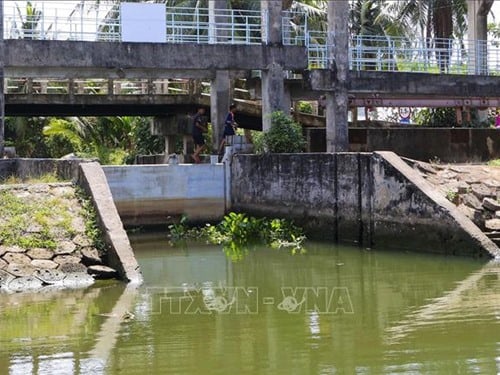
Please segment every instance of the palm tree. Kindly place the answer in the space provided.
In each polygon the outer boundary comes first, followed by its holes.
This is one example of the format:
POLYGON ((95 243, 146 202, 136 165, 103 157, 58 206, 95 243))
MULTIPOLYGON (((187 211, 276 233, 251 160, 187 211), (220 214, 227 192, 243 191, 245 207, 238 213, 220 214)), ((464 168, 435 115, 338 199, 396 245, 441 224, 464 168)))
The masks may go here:
POLYGON ((39 23, 41 19, 42 15, 41 11, 35 8, 31 1, 28 1, 25 8, 26 14, 24 17, 21 9, 17 3, 15 4, 18 15, 21 22, 20 28, 15 23, 14 25, 15 29, 21 39, 38 39, 40 32, 39 27, 39 23))
POLYGON ((107 164, 123 163, 126 159, 131 160, 138 153, 148 154, 153 153, 161 153, 164 149, 164 141, 156 136, 152 136, 149 131, 149 122, 148 118, 126 116, 106 117, 85 117, 51 118, 43 129, 43 135, 48 138, 55 137, 66 140, 72 147, 73 152, 87 156, 98 157, 102 163, 107 164))
POLYGON ((402 1, 392 2, 388 7, 388 11, 395 15, 394 21, 410 31, 412 30, 420 35, 425 41, 427 47, 435 46, 437 53, 437 57, 441 71, 448 70, 450 56, 451 52, 449 42, 454 36, 461 40, 465 34, 466 26, 467 7, 466 0, 404 0, 402 1))

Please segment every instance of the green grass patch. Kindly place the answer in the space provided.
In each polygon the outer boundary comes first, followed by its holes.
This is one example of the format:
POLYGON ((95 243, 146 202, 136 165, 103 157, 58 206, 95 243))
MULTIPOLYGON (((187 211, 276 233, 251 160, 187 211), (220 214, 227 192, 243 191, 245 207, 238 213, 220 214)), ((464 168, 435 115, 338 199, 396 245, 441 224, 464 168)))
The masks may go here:
POLYGON ((0 192, 0 244, 6 246, 19 246, 23 248, 37 248, 56 249, 58 240, 72 240, 77 233, 73 225, 74 215, 82 215, 85 225, 85 233, 90 239, 98 250, 105 250, 102 233, 97 225, 95 210, 83 193, 78 191, 74 194, 65 193, 64 196, 48 196, 44 197, 16 195, 17 190, 5 190, 0 192), (75 207, 75 198, 80 202, 82 209, 75 207))
POLYGON ((106 251, 107 247, 106 243, 104 241, 104 234, 100 228, 98 224, 97 217, 97 213, 92 203, 85 193, 81 188, 76 188, 76 195, 81 205, 82 209, 81 215, 82 213, 85 223, 85 233, 90 239, 95 247, 102 253, 106 251))
POLYGON ((2 191, 0 194, 0 217, 2 221, 0 228, 0 244, 8 246, 18 246, 26 248, 40 248, 55 249, 57 244, 51 230, 54 225, 55 219, 67 210, 66 206, 60 204, 49 206, 43 202, 31 199, 27 199, 21 198, 8 191, 2 191))
POLYGON ((490 166, 496 166, 500 167, 500 159, 495 159, 488 162, 489 167, 490 166))
POLYGON ((7 184, 11 185, 16 184, 25 184, 48 183, 52 183, 65 182, 59 178, 55 172, 53 173, 48 173, 43 175, 39 177, 33 177, 21 178, 17 176, 10 176, 0 182, 3 184, 7 184))

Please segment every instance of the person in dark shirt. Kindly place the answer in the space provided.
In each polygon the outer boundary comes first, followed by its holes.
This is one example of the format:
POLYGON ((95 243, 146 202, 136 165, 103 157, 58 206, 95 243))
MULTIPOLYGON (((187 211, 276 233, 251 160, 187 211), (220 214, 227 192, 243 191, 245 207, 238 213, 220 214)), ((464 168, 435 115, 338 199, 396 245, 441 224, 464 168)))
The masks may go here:
POLYGON ((192 134, 193 140, 195 147, 194 153, 192 155, 193 160, 197 163, 200 163, 200 159, 199 155, 205 148, 205 142, 203 134, 207 131, 207 127, 204 115, 206 110, 202 107, 200 107, 197 112, 193 119, 192 134))
POLYGON ((219 154, 221 154, 224 146, 226 143, 226 137, 235 135, 235 130, 237 126, 237 124, 235 121, 234 117, 236 110, 236 106, 235 104, 231 104, 229 108, 229 111, 226 117, 224 125, 224 128, 221 141, 219 147, 219 154))

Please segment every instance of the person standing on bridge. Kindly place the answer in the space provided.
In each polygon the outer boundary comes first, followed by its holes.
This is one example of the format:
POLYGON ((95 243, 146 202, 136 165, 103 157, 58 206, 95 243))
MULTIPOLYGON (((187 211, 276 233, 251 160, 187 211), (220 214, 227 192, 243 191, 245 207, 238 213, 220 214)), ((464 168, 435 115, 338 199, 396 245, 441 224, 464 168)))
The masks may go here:
POLYGON ((229 111, 226 117, 224 125, 224 128, 218 152, 220 156, 222 153, 224 146, 227 142, 226 137, 231 137, 235 135, 235 129, 237 128, 237 124, 235 121, 234 117, 236 110, 236 106, 235 104, 231 104, 229 108, 229 111))
POLYGON ((205 108, 201 107, 197 111, 195 117, 194 115, 192 130, 192 134, 193 140, 195 147, 194 153, 191 155, 196 164, 201 162, 199 155, 205 148, 205 142, 204 138, 203 133, 207 132, 207 123, 204 117, 205 112, 205 108))

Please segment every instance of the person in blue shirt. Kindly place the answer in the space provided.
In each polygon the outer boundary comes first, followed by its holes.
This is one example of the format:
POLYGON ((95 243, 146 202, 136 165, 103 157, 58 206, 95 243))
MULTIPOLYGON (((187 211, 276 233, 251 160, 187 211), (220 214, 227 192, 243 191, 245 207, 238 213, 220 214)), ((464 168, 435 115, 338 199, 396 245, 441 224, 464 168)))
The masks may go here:
POLYGON ((226 142, 226 137, 233 136, 235 135, 235 129, 237 128, 237 124, 235 121, 234 117, 236 110, 236 106, 235 104, 231 104, 229 108, 229 111, 226 117, 224 125, 224 128, 221 141, 219 147, 219 154, 222 154, 222 151, 226 142))
POLYGON ((205 113, 205 108, 199 107, 197 112, 193 119, 192 132, 192 136, 195 147, 194 154, 193 152, 192 157, 196 163, 200 163, 200 159, 199 155, 205 148, 205 142, 203 134, 207 131, 207 127, 204 115, 205 113))

